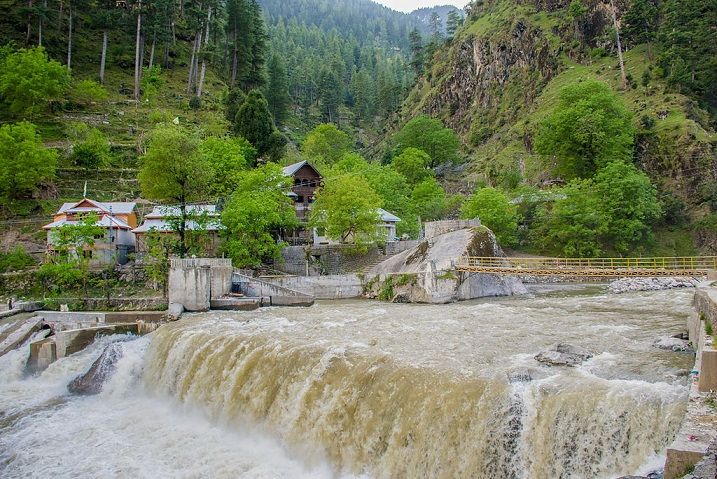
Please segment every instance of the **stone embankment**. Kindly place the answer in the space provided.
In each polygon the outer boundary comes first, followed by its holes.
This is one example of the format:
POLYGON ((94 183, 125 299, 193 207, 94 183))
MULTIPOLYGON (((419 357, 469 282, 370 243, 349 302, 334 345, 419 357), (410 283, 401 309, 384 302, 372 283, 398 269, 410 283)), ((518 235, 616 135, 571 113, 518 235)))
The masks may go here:
POLYGON ((609 291, 615 294, 619 294, 631 292, 664 290, 682 288, 693 288, 698 286, 700 282, 694 278, 668 277, 653 277, 651 278, 624 278, 614 281, 609 284, 609 291))
POLYGON ((501 257, 505 256, 493 233, 485 226, 454 231, 429 238, 413 248, 397 255, 375 266, 367 275, 365 288, 367 297, 399 302, 424 303, 440 304, 483 297, 508 296, 527 293, 527 289, 517 278, 490 274, 464 273, 456 272, 456 263, 463 257, 471 256, 494 257, 501 257))

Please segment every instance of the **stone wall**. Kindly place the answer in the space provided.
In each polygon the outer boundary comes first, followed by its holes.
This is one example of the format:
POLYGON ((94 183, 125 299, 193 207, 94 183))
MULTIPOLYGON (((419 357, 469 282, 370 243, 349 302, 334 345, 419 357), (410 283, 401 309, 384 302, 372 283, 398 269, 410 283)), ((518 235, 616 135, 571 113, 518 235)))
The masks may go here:
POLYGON ((429 222, 424 224, 424 239, 430 239, 436 236, 460 230, 473 228, 481 226, 481 221, 477 218, 472 220, 449 220, 429 222))
POLYGON ((332 300, 357 298, 361 297, 363 290, 363 285, 359 276, 355 274, 341 275, 317 276, 308 277, 294 276, 272 278, 267 278, 266 281, 295 290, 312 295, 317 299, 332 300))

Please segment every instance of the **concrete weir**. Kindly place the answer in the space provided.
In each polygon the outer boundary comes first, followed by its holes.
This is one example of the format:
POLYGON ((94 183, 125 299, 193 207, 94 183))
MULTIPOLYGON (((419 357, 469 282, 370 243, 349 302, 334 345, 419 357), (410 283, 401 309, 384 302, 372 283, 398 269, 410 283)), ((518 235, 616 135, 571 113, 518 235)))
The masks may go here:
POLYGON ((695 303, 696 313, 691 315, 688 324, 689 336, 696 353, 696 360, 694 370, 696 376, 690 387, 687 411, 681 427, 674 441, 668 448, 664 475, 664 479, 676 479, 684 476, 697 478, 703 476, 686 476, 705 456, 710 445, 717 441, 717 412, 711 405, 717 391, 717 343, 712 335, 707 334, 708 330, 717 331, 717 289, 708 283, 704 283, 699 286, 695 295, 695 303))

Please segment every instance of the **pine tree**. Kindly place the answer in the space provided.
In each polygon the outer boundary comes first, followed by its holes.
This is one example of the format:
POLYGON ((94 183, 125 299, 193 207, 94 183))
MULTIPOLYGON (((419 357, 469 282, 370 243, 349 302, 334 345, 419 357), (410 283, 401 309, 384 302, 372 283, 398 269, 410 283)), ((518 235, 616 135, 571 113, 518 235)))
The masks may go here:
POLYGON ((248 95, 236 115, 234 123, 234 130, 236 134, 245 138, 255 147, 260 158, 265 158, 267 154, 271 152, 278 140, 275 134, 275 127, 265 98, 259 90, 252 90, 248 95))
POLYGON ((463 23, 462 17, 457 10, 452 10, 447 14, 446 28, 446 32, 449 39, 453 39, 458 29, 463 23))
POLYGON ((338 109, 341 102, 342 94, 341 84, 338 75, 332 70, 326 67, 321 70, 318 87, 319 91, 319 97, 321 101, 321 110, 324 121, 338 124, 339 120, 338 109))
POLYGON ((288 89, 288 81, 283 60, 279 55, 275 54, 270 58, 268 66, 269 74, 269 81, 266 92, 266 97, 270 111, 277 126, 283 125, 291 102, 288 89))
POLYGON ((421 74, 423 70, 423 65, 424 61, 423 54, 423 41, 420 32, 415 27, 411 32, 409 37, 410 41, 411 61, 411 65, 415 71, 417 75, 421 74))

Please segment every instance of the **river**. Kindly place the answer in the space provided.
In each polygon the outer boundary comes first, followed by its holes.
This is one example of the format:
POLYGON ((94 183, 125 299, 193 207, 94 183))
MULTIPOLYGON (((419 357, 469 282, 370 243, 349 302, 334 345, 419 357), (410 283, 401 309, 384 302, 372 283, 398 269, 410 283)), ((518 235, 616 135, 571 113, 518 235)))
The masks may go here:
POLYGON ((118 336, 98 339, 89 349, 55 363, 38 377, 23 376, 26 348, 0 358, 0 477, 235 478, 331 478, 344 477, 609 478, 653 469, 677 430, 686 407, 687 379, 683 372, 692 368, 691 355, 661 351, 651 346, 655 339, 684 331, 693 293, 689 290, 612 295, 593 289, 585 291, 444 305, 402 305, 363 301, 324 302, 307 309, 272 308, 242 313, 215 312, 188 316, 140 339, 118 336), (66 384, 90 366, 109 342, 123 341, 124 355, 98 397, 80 397, 67 394, 66 384), (595 356, 577 368, 543 367, 532 356, 561 340, 590 350, 595 356))

